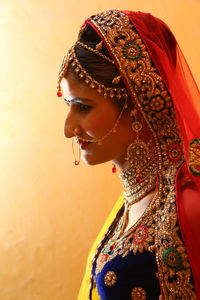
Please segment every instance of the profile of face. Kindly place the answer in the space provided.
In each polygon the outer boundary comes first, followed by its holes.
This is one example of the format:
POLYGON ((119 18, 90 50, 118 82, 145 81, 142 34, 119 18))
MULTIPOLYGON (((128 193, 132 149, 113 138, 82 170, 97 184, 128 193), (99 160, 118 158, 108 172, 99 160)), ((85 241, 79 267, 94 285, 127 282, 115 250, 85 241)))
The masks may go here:
POLYGON ((67 138, 71 138, 75 136, 74 130, 78 130, 79 141, 81 149, 81 157, 83 161, 90 165, 100 164, 108 161, 112 161, 122 170, 127 167, 127 161, 125 160, 127 148, 134 139, 134 133, 131 127, 132 122, 132 118, 130 115, 130 110, 126 109, 123 113, 121 118, 116 128, 116 132, 111 134, 103 140, 101 146, 96 142, 87 142, 81 141, 81 138, 89 140, 99 139, 106 135, 113 127, 122 109, 110 99, 106 99, 95 90, 88 86, 86 83, 75 80, 69 71, 65 79, 63 77, 61 84, 65 101, 69 108, 64 127, 64 133, 67 138))

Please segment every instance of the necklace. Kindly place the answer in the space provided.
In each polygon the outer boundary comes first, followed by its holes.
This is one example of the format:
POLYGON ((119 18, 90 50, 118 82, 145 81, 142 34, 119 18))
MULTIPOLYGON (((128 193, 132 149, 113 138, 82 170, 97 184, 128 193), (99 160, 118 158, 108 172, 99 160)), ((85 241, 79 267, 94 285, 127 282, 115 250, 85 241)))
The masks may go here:
MULTIPOLYGON (((119 227, 118 228, 117 237, 120 238, 125 232, 126 227, 127 227, 129 220, 129 215, 131 206, 132 208, 133 203, 131 202, 130 203, 126 202, 124 204, 124 212, 123 214, 121 223, 119 227)), ((156 193, 150 201, 150 202, 145 210, 146 211, 148 207, 151 210, 148 210, 150 214, 154 211, 155 207, 155 205, 154 204, 158 196, 158 195, 157 191, 156 193)), ((141 218, 139 217, 134 226, 139 222, 141 218)), ((134 203, 135 203, 139 201, 139 200, 135 202, 134 203)))
MULTIPOLYGON (((143 199, 146 196, 153 190, 156 188, 157 165, 156 161, 154 158, 149 164, 148 168, 142 171, 142 180, 138 180, 137 173, 136 175, 136 171, 134 168, 128 169, 120 173, 120 178, 121 178, 124 189, 124 211, 120 228, 118 232, 118 237, 122 236, 125 230, 129 220, 129 214, 131 206, 136 203, 143 199)), ((154 202, 157 197, 157 192, 151 201, 151 203, 154 202)))
POLYGON ((153 229, 148 236, 148 243, 142 244, 136 244, 131 242, 131 248, 134 254, 142 249, 145 249, 153 252, 155 248, 154 243, 154 228, 152 225, 154 219, 155 221, 156 202, 158 197, 158 193, 156 193, 143 213, 131 228, 129 228, 125 233, 124 230, 126 227, 127 217, 128 211, 124 211, 122 218, 114 232, 111 234, 109 238, 105 243, 97 259, 96 263, 95 276, 97 276, 107 262, 112 259, 118 254, 122 255, 122 257, 126 256, 130 250, 130 248, 128 245, 130 239, 127 237, 132 237, 134 234, 139 239, 141 238, 141 234, 144 234, 143 229, 147 231, 150 226, 153 229), (142 232, 140 233, 141 228, 142 232))
POLYGON ((137 176, 136 171, 134 168, 125 170, 119 174, 120 178, 122 181, 123 186, 124 190, 124 201, 126 205, 131 205, 139 201, 143 198, 151 191, 156 187, 157 165, 156 158, 154 158, 145 170, 141 170, 141 176, 139 177, 137 176))

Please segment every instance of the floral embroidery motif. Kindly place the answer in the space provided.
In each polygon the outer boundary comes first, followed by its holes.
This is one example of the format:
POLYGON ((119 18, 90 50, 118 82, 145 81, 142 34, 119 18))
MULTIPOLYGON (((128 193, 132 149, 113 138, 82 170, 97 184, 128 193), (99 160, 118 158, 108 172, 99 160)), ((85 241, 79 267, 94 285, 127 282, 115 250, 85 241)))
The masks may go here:
POLYGON ((118 255, 120 255, 125 258, 131 250, 135 255, 137 252, 141 253, 145 250, 150 252, 154 251, 154 244, 155 226, 154 222, 155 220, 154 207, 154 203, 151 203, 146 212, 143 216, 139 221, 144 223, 147 225, 139 225, 139 227, 137 222, 128 232, 124 234, 121 238, 117 239, 118 231, 120 231, 120 226, 116 231, 109 241, 105 245, 101 252, 100 252, 96 262, 96 268, 95 272, 97 276, 101 271, 106 263, 111 260, 118 255))
POLYGON ((170 161, 174 162, 178 162, 181 158, 183 154, 183 152, 181 146, 178 144, 173 144, 169 145, 169 146, 167 150, 167 155, 170 161))
POLYGON ((141 56, 142 52, 141 47, 137 44, 134 42, 129 42, 128 44, 124 45, 123 49, 123 53, 125 57, 129 60, 135 60, 139 58, 141 56))
POLYGON ((148 230, 146 226, 144 225, 140 225, 136 230, 133 236, 134 236, 134 243, 138 245, 144 242, 146 239, 148 235, 148 230))
POLYGON ((181 255, 176 249, 172 248, 169 248, 165 250, 163 256, 163 260, 168 267, 170 268, 177 269, 181 268, 182 264, 182 259, 181 255))
POLYGON ((189 168, 192 173, 196 176, 200 176, 200 139, 195 139, 190 143, 189 152, 189 159, 188 164, 189 162, 189 168))
POLYGON ((195 300, 197 299, 195 294, 193 291, 193 285, 189 283, 190 273, 189 269, 184 271, 183 270, 181 271, 176 272, 176 275, 172 274, 167 276, 167 274, 165 277, 166 285, 168 292, 169 290, 171 294, 171 298, 169 299, 176 299, 191 300, 195 300))
POLYGON ((154 97, 153 96, 150 102, 150 106, 153 111, 156 112, 161 112, 165 107, 165 99, 160 95, 158 95, 154 97))
POLYGON ((110 240, 104 249, 103 252, 104 255, 111 255, 113 253, 115 242, 115 240, 110 240))
POLYGON ((117 281, 117 277, 115 273, 116 272, 110 271, 108 271, 104 278, 104 282, 106 286, 110 286, 110 287, 114 285, 115 285, 116 281, 117 281))
POLYGON ((142 288, 140 287, 137 287, 133 288, 133 289, 131 293, 131 299, 134 300, 140 300, 138 299, 145 300, 147 296, 147 295, 146 291, 142 288))

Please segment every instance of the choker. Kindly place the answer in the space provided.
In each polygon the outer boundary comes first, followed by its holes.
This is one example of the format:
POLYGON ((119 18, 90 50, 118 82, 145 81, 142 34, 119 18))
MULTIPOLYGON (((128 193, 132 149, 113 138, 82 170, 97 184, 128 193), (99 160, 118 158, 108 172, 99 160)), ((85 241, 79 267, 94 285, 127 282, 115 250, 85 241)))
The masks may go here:
POLYGON ((158 165, 158 161, 157 156, 154 156, 151 160, 146 167, 141 170, 141 174, 139 178, 137 175, 137 172, 135 168, 131 168, 124 171, 120 172, 119 176, 122 182, 124 190, 124 199, 125 205, 126 207, 131 205, 139 201, 143 198, 150 192, 156 188, 156 182, 158 165))
MULTIPOLYGON (((120 238, 124 233, 129 220, 129 214, 130 208, 133 204, 138 202, 146 196, 150 192, 156 188, 156 182, 158 165, 158 161, 157 156, 154 156, 148 164, 145 169, 141 170, 140 175, 141 173, 140 180, 138 180, 137 171, 135 168, 131 168, 124 171, 119 174, 121 180, 123 185, 124 191, 124 210, 122 218, 117 227, 116 232, 117 238, 120 238)), ((151 202, 154 203, 157 196, 157 192, 156 194, 151 202)), ((152 206, 153 210, 155 208, 152 206)))

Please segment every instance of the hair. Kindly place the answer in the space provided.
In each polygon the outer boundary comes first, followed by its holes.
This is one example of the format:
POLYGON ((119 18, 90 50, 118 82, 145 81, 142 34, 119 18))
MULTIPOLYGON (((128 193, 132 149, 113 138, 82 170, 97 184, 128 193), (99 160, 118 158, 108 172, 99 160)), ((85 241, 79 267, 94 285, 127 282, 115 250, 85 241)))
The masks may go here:
MULTIPOLYGON (((117 84, 112 83, 112 79, 120 75, 120 74, 116 66, 112 63, 104 59, 100 56, 88 50, 77 44, 75 48, 77 58, 82 67, 88 72, 90 76, 100 83, 110 88, 126 88, 122 80, 117 84)), ((89 24, 84 30, 81 36, 80 41, 81 42, 94 49, 95 49, 96 45, 100 43, 101 39, 92 27, 89 24)), ((74 71, 73 67, 69 66, 69 71, 72 75, 75 80, 81 82, 81 79, 74 71)), ((101 50, 101 53, 111 59, 110 54, 104 44, 101 50)), ((115 104, 121 107, 124 103, 124 99, 120 100, 113 98, 115 104)), ((131 97, 128 98, 128 103, 131 103, 131 97)))

